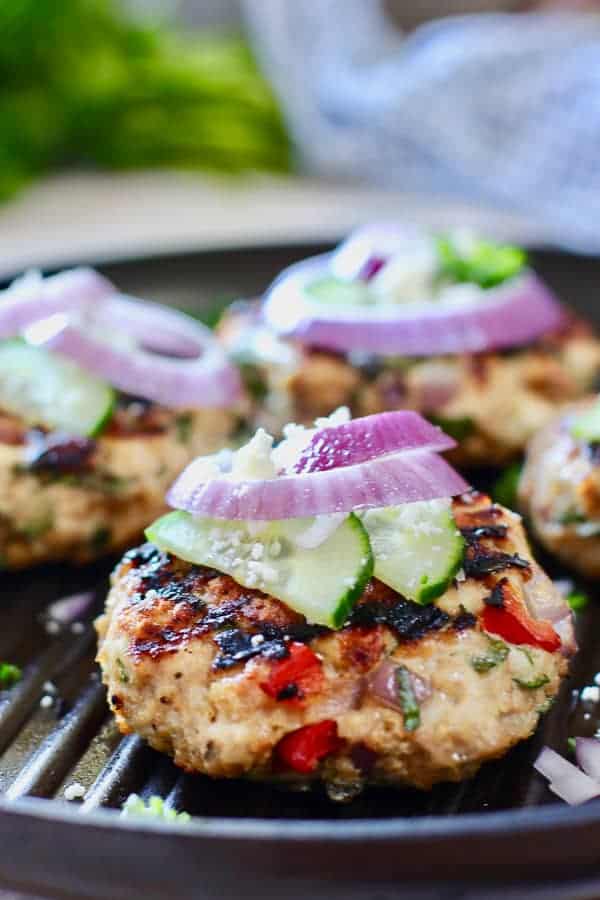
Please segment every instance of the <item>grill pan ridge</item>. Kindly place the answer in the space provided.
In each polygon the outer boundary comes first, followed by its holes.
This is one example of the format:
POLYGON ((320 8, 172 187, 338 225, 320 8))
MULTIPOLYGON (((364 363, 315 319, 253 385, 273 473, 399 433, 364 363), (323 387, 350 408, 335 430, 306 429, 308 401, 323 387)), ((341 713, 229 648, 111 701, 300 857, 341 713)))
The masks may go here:
MULTIPOLYGON (((600 631, 600 605, 590 604, 577 618, 580 652, 555 704, 532 739, 516 747, 504 760, 486 765, 469 783, 439 786, 430 793, 374 787, 348 804, 332 804, 321 789, 290 793, 278 787, 186 775, 134 735, 120 737, 112 721, 94 662, 95 642, 92 620, 102 607, 113 559, 80 569, 52 565, 26 573, 0 575, 0 658, 23 666, 23 678, 11 691, 0 695, 0 883, 57 897, 280 897, 284 877, 287 897, 400 897, 398 879, 452 883, 451 897, 477 882, 529 878, 544 892, 543 880, 553 879, 553 889, 574 879, 594 879, 600 855, 600 800, 572 810, 555 800, 531 765, 544 742, 566 754, 567 738, 575 727, 593 733, 600 720, 600 703, 583 711, 577 694, 600 670, 600 647, 593 646, 600 631), (131 792, 164 797, 168 805, 199 817, 189 826, 167 829, 159 823, 119 819, 104 808, 118 809, 131 792), (48 625, 48 605, 79 591, 93 591, 95 599, 82 624, 48 625), (82 804, 64 801, 65 788, 77 782, 87 789, 82 804)), ((101 269, 128 291, 197 311, 239 295, 253 296, 287 263, 324 248, 313 245, 201 253, 120 263, 101 269)), ((537 254, 534 263, 560 294, 600 326, 600 314, 593 305, 600 280, 600 261, 547 252, 537 254)), ((579 897, 600 895, 599 885, 582 880, 579 897)), ((554 575, 565 575, 543 559, 554 575)), ((407 897, 419 896, 410 888, 407 897)))

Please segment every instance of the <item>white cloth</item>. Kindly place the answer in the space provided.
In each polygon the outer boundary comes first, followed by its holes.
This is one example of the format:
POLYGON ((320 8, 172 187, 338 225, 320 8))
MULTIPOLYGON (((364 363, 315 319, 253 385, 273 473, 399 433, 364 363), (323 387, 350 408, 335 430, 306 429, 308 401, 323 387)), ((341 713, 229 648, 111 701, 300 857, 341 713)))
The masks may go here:
POLYGON ((280 97, 305 168, 317 173, 351 175, 430 196, 464 200, 525 216, 555 243, 588 252, 600 252, 600 16, 589 14, 546 13, 474 15, 440 19, 404 36, 389 24, 377 0, 259 0, 245 0, 246 18, 259 56, 280 97))

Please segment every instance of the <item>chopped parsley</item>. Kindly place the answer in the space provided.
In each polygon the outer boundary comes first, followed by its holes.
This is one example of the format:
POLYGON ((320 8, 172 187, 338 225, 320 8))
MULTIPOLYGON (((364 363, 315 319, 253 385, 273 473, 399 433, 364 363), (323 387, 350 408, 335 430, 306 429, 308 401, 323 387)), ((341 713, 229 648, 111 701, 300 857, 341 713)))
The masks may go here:
POLYGON ((588 605, 589 601, 589 597, 584 591, 573 591, 567 595, 567 602, 570 608, 574 611, 580 611, 588 605))
POLYGON ((20 668, 12 663, 0 662, 0 690, 8 690, 21 680, 22 676, 22 672, 20 668))
POLYGON ((396 681, 396 688, 397 694, 403 714, 404 720, 404 725, 407 731, 414 731, 420 726, 420 708, 414 690, 410 672, 405 666, 398 666, 395 671, 396 681))
POLYGON ((515 677, 512 680, 520 687, 529 690, 535 690, 549 683, 550 679, 546 674, 542 674, 531 680, 526 680, 515 677))
POLYGON ((191 413, 182 413, 176 417, 175 422, 176 438, 178 442, 185 445, 189 443, 191 438, 192 432, 193 421, 191 413))
POLYGON ((526 254, 522 249, 513 246, 496 244, 482 240, 469 241, 465 247, 458 246, 457 242, 447 235, 439 235, 436 240, 441 276, 455 283, 474 283, 485 289, 494 287, 518 275, 524 267, 527 259, 526 254))
POLYGON ((472 666, 477 672, 482 673, 486 672, 505 661, 509 653, 509 647, 504 641, 488 637, 488 651, 483 655, 472 657, 470 661, 472 666))
POLYGON ((125 684, 129 682, 129 676, 123 662, 120 658, 116 658, 116 664, 118 672, 118 678, 120 682, 125 684))
POLYGON ((121 812, 121 816, 135 818, 148 818, 183 824, 190 822, 192 817, 186 812, 179 812, 165 805, 164 801, 160 796, 153 795, 146 802, 138 794, 131 794, 124 803, 121 812))

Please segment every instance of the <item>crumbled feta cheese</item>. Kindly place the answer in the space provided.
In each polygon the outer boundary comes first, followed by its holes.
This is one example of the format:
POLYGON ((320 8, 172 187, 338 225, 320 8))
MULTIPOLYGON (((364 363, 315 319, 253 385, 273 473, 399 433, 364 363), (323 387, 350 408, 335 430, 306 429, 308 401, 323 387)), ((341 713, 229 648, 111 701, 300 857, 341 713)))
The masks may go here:
POLYGON ((73 801, 78 799, 82 799, 86 793, 86 789, 81 783, 75 782, 66 787, 64 791, 64 795, 65 799, 69 801, 73 801))
POLYGON ((257 480, 273 478, 277 473, 272 457, 273 439, 263 428, 259 428, 251 440, 234 454, 231 472, 229 476, 232 480, 257 480))
POLYGON ((45 694, 57 694, 57 689, 53 682, 49 681, 45 681, 42 688, 45 694))
POLYGON ((257 647, 264 643, 265 639, 263 635, 261 634, 256 634, 251 637, 251 641, 250 642, 253 647, 257 647))
POLYGON ((40 701, 40 707, 44 709, 48 709, 52 707, 54 703, 54 697, 50 695, 43 695, 40 701))

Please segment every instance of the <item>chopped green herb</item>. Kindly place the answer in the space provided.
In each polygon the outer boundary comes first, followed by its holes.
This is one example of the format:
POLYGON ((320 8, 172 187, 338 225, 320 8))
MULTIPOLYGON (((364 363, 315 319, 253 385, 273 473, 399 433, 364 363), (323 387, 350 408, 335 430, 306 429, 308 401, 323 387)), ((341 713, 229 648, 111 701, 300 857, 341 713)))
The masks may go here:
POLYGON ((129 683, 129 676, 123 662, 119 657, 116 660, 119 681, 124 684, 129 683))
POLYGON ((532 665, 534 664, 534 659, 532 654, 527 648, 522 646, 515 647, 520 652, 527 658, 528 662, 532 665))
POLYGON ((404 719, 404 725, 407 731, 414 731, 420 726, 420 710, 413 687, 410 671, 402 665, 397 667, 395 672, 396 678, 396 689, 404 719))
POLYGON ((516 276, 525 266, 527 257, 524 251, 514 246, 500 245, 481 240, 474 240, 465 248, 459 247, 451 237, 442 235, 436 239, 441 277, 460 283, 474 283, 483 288, 492 288, 516 276))
POLYGON ((176 822, 181 824, 185 824, 191 821, 190 815, 186 812, 179 812, 166 806, 163 799, 158 796, 151 796, 146 803, 139 795, 131 794, 124 803, 121 812, 121 816, 126 817, 149 818, 170 822, 176 822))
POLYGON ((240 373, 247 391, 252 398, 258 402, 262 401, 268 392, 268 387, 265 378, 258 367, 248 363, 240 364, 240 373))
POLYGON ((112 535, 111 529, 106 526, 98 526, 92 534, 89 540, 89 545, 92 550, 96 552, 99 552, 106 548, 110 542, 112 535))
POLYGON ((0 662, 0 690, 7 690, 19 682, 22 676, 22 672, 20 668, 12 663, 0 662))
POLYGON ((583 523, 587 521, 586 516, 581 513, 574 510, 570 510, 561 516, 559 520, 558 520, 560 524, 565 525, 575 524, 579 524, 583 523))
POLYGON ((568 737, 567 739, 567 743, 568 751, 573 754, 575 753, 576 747, 576 738, 574 737, 568 737))
POLYGON ((589 597, 584 591, 574 591, 569 594, 566 599, 569 606, 573 611, 579 611, 585 608, 589 602, 589 597))
POLYGON ((437 425, 447 434, 459 443, 472 434, 475 430, 475 421, 470 417, 445 418, 446 417, 429 414, 427 417, 432 423, 437 425))
POLYGON ((491 493, 494 500, 498 503, 510 509, 514 509, 517 504, 517 491, 522 469, 521 463, 514 463, 506 468, 501 475, 492 486, 491 493))
POLYGON ((544 714, 549 711, 554 704, 556 699, 555 697, 549 697, 544 700, 542 704, 536 708, 537 713, 540 715, 544 714))
POLYGON ((32 542, 42 537, 52 529, 54 523, 53 514, 49 511, 37 518, 32 520, 25 525, 21 527, 20 532, 22 534, 32 542))
POLYGON ((193 421, 191 413, 182 413, 175 418, 176 438, 178 442, 185 445, 188 444, 191 438, 192 432, 193 421))
POLYGON ((470 661, 473 668, 480 673, 486 672, 505 661, 509 652, 509 648, 507 644, 499 639, 493 639, 488 636, 488 652, 484 655, 472 657, 470 661))
POLYGON ((531 680, 525 680, 515 677, 512 679, 519 687, 530 690, 535 690, 549 683, 550 679, 546 674, 542 674, 531 680))

